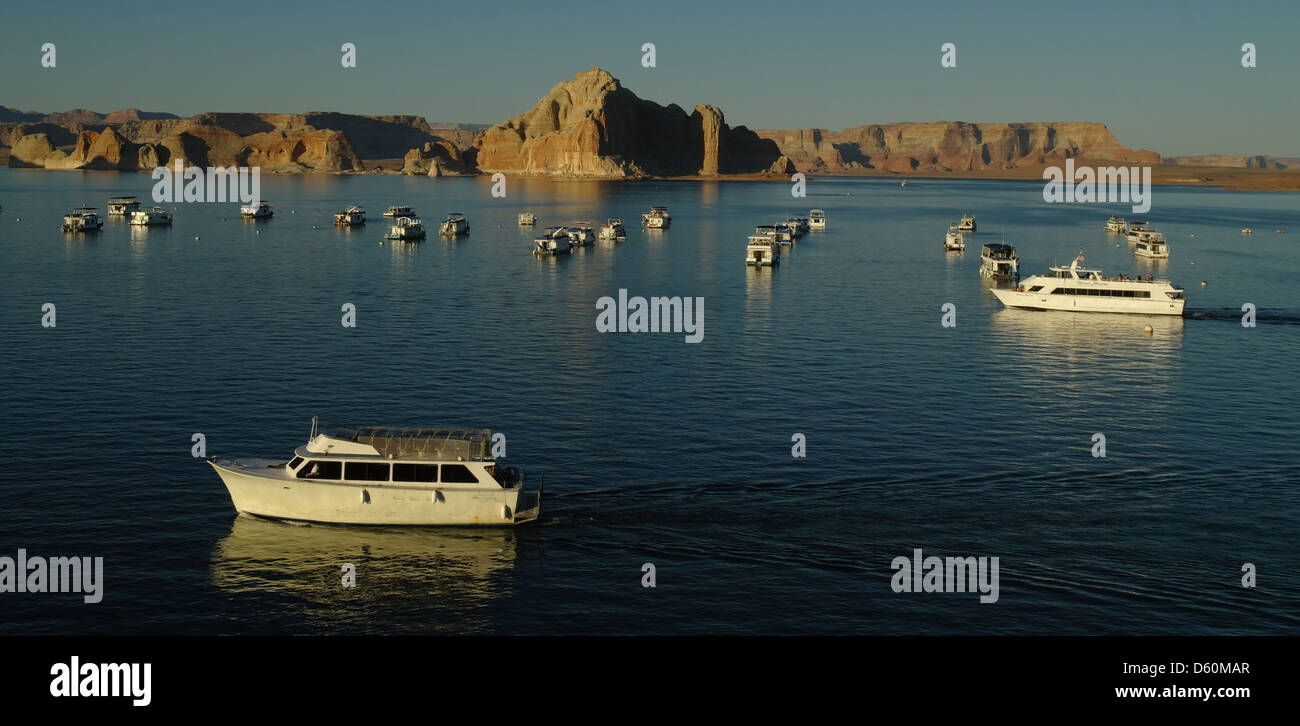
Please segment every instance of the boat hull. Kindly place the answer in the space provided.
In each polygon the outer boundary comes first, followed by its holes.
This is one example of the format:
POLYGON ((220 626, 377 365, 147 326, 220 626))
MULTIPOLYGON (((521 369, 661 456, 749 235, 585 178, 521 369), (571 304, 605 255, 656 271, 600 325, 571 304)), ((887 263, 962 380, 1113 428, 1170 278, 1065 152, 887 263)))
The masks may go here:
POLYGON ((1098 296, 1064 295, 1021 292, 1004 289, 994 289, 990 291, 1007 307, 1042 310, 1059 310, 1075 312, 1121 313, 1151 315, 1182 315, 1186 299, 1152 300, 1141 300, 1122 298, 1110 298, 1098 296))
POLYGON ((235 508, 239 512, 266 518, 336 524, 438 526, 510 526, 528 521, 517 508, 520 502, 523 487, 491 489, 474 485, 409 486, 391 482, 311 481, 251 473, 267 466, 264 462, 240 463, 209 460, 227 488, 235 508))

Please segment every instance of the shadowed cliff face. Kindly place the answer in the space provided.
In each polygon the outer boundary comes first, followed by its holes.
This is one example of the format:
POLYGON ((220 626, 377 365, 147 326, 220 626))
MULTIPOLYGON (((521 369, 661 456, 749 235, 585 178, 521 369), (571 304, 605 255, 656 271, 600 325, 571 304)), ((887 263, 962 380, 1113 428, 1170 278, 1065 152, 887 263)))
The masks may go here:
POLYGON ((993 123, 937 122, 870 125, 834 132, 821 129, 765 130, 757 132, 759 136, 772 141, 801 169, 814 172, 848 172, 872 170, 897 172, 920 171, 974 171, 1062 163, 1067 157, 1138 164, 1158 164, 1162 161, 1156 152, 1128 149, 1120 145, 1104 124, 1081 122, 1051 123, 993 123))
POLYGON ((717 107, 700 105, 690 115, 677 105, 664 106, 636 97, 606 71, 596 68, 557 85, 530 110, 488 129, 476 145, 478 169, 487 172, 533 175, 611 177, 669 176, 745 172, 784 171, 789 166, 773 143, 765 142, 743 129, 730 130, 717 107))

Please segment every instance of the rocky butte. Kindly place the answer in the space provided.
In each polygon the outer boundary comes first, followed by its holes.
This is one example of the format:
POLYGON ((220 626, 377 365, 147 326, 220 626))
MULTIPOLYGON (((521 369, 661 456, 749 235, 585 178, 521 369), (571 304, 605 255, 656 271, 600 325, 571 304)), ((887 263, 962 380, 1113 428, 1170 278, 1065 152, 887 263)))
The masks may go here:
POLYGON ((776 144, 743 127, 727 126, 721 109, 699 104, 690 115, 674 103, 666 107, 637 97, 604 69, 594 68, 557 85, 530 110, 487 129, 475 145, 477 169, 487 173, 581 177, 623 178, 761 173, 788 174, 795 169, 776 144))

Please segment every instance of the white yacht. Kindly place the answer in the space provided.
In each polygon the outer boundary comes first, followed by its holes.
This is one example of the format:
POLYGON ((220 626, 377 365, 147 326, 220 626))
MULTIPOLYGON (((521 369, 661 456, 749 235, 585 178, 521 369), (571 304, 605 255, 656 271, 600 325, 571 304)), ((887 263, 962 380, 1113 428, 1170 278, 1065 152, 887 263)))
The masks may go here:
POLYGON ((808 220, 810 229, 826 229, 827 224, 825 212, 822 210, 816 209, 810 211, 808 220))
POLYGON ((533 254, 540 256, 554 256, 572 253, 572 244, 567 234, 558 236, 547 234, 534 239, 534 245, 533 254))
POLYGON ((395 241, 413 241, 425 239, 426 234, 421 221, 418 217, 411 216, 397 218, 384 239, 395 241))
POLYGON ((1112 215, 1104 225, 1104 230, 1109 233, 1125 234, 1128 230, 1126 220, 1112 215))
POLYGON ((389 207, 383 214, 382 216, 390 218, 413 217, 415 216, 412 209, 406 205, 395 205, 389 207))
POLYGON ((1099 270, 1080 268, 1082 253, 1069 267, 1053 266, 1048 274, 1031 276, 1012 289, 991 289, 992 293, 1007 307, 1084 312, 1128 313, 1154 315, 1182 315, 1185 302, 1182 289, 1173 286, 1168 280, 1152 279, 1105 278, 1099 270))
POLYGON ((463 215, 456 213, 452 213, 440 223, 439 234, 447 236, 457 236, 463 234, 468 234, 470 229, 469 224, 463 215))
POLYGON ((133 212, 139 209, 141 205, 137 198, 133 196, 109 198, 107 205, 107 215, 111 217, 125 217, 129 218, 133 212))
POLYGON ((1149 233, 1154 231, 1153 227, 1150 229, 1145 226, 1147 222, 1139 221, 1127 222, 1128 227, 1126 236, 1129 243, 1136 243, 1149 233))
POLYGON ((947 251, 964 251, 965 245, 964 236, 957 225, 951 225, 945 235, 944 248, 947 251))
POLYGON ((96 208, 82 207, 75 210, 64 216, 61 230, 66 233, 81 233, 101 230, 104 224, 96 208))
POLYGON ((602 239, 611 240, 626 239, 626 232, 622 218, 608 218, 606 223, 602 225, 599 231, 599 237, 602 239))
POLYGON ((958 225, 958 230, 965 232, 967 231, 972 232, 976 232, 976 220, 974 216, 963 214, 963 215, 958 225))
POLYGON ((334 224, 340 226, 360 226, 366 223, 365 211, 362 207, 355 205, 350 205, 346 210, 334 213, 334 224))
POLYGON ((136 226, 166 226, 172 224, 173 218, 171 213, 160 207, 154 207, 148 210, 139 210, 132 212, 130 220, 130 224, 136 226))
POLYGON ((1164 234, 1149 228, 1137 240, 1134 247, 1134 254, 1144 257, 1164 259, 1170 257, 1168 244, 1164 234))
POLYGON ((1019 279, 1019 260, 1014 246, 1003 243, 990 243, 982 245, 980 275, 996 280, 1006 280, 1019 279))
POLYGON ((237 511, 265 518, 339 524, 380 525, 516 525, 535 520, 540 512, 541 486, 534 495, 524 495, 524 472, 498 465, 490 454, 491 436, 490 430, 447 428, 330 427, 318 433, 314 420, 309 441, 296 449, 290 461, 270 459, 234 460, 212 457, 207 460, 225 484, 237 511))
POLYGON ((643 225, 650 228, 668 228, 671 223, 671 216, 667 207, 653 207, 648 211, 643 213, 643 225))
POLYGON ((273 212, 269 204, 265 201, 261 201, 254 205, 245 205, 241 206, 240 211, 241 217, 248 219, 265 219, 273 217, 273 212))
POLYGON ((566 230, 568 236, 574 246, 584 246, 595 241, 596 237, 596 233, 591 222, 578 222, 566 230))
POLYGON ((1253 235, 1253 230, 1250 228, 1243 228, 1240 232, 1244 235, 1253 235))
POLYGON ((750 235, 746 250, 746 264, 754 266, 772 266, 780 263, 780 245, 770 237, 763 235, 750 235))
POLYGON ((905 180, 901 182, 900 187, 901 187, 905 188, 910 186, 910 182, 906 180, 905 180))
POLYGON ((536 224, 537 220, 536 214, 526 212, 518 214, 518 226, 531 226, 536 224))

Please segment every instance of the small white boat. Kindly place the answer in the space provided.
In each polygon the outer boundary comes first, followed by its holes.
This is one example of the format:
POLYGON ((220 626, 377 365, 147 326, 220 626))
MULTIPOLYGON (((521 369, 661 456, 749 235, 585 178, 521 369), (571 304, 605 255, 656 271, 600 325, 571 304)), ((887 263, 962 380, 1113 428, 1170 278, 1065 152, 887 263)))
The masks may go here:
POLYGON ((957 225, 951 225, 945 235, 944 248, 947 251, 964 251, 965 245, 964 236, 957 225))
POLYGON ((574 246, 584 246, 593 242, 596 240, 596 233, 591 222, 579 222, 567 228, 566 232, 570 240, 574 246))
POLYGON ((909 186, 910 186, 910 182, 906 180, 905 180, 901 182, 900 186, 905 188, 909 186))
POLYGON ((536 214, 526 212, 518 214, 518 226, 531 226, 536 224, 537 220, 536 214))
POLYGON ((1254 231, 1250 228, 1243 228, 1240 232, 1244 235, 1252 235, 1254 231))
POLYGON ((331 427, 318 434, 314 420, 309 441, 296 449, 291 460, 208 458, 208 462, 226 485, 236 511, 265 518, 337 524, 378 525, 454 525, 511 526, 535 520, 540 512, 541 486, 534 495, 524 495, 524 473, 516 468, 499 466, 490 452, 492 432, 481 429, 349 426, 331 427))
POLYGON ((107 215, 111 217, 130 217, 131 213, 139 209, 141 205, 135 196, 129 196, 127 197, 116 197, 108 199, 107 210, 107 215))
POLYGON ((104 224, 96 208, 82 207, 75 210, 64 216, 61 230, 66 233, 83 233, 101 230, 104 224))
POLYGON ((395 205, 389 207, 383 214, 382 216, 390 218, 411 217, 415 216, 411 208, 406 205, 395 205))
POLYGON ((572 253, 572 243, 567 235, 555 236, 548 234, 535 238, 533 253, 539 256, 554 256, 572 253))
POLYGON ((774 226, 776 242, 785 245, 794 243, 795 235, 792 229, 786 224, 777 222, 774 226))
POLYGON ((826 229, 827 222, 825 212, 822 210, 810 210, 808 221, 810 229, 826 229))
POLYGON ((425 239, 426 234, 419 217, 401 217, 396 219, 385 239, 395 241, 413 241, 425 239))
POLYGON ((796 237, 802 236, 808 232, 810 227, 808 218, 797 216, 791 216, 787 218, 786 224, 789 226, 796 237))
POLYGON ((626 239, 626 232, 622 218, 609 218, 605 224, 600 227, 599 234, 600 239, 611 240, 626 239))
POLYGON ((763 235, 750 235, 746 249, 746 264, 754 266, 772 266, 780 263, 780 245, 770 237, 763 235))
POLYGON ((982 245, 980 271, 980 275, 996 280, 1006 280, 1019 279, 1019 260, 1014 246, 1003 243, 990 243, 982 245))
POLYGON ((138 210, 133 212, 130 219, 130 224, 136 226, 167 226, 173 224, 173 218, 171 213, 160 207, 154 207, 148 210, 138 210))
POLYGON ((1168 244, 1164 234, 1148 228, 1135 244, 1134 249, 1134 254, 1144 257, 1164 259, 1170 257, 1168 244))
POLYGON ((245 205, 241 206, 240 211, 241 217, 248 219, 265 219, 273 217, 273 212, 270 206, 267 202, 263 201, 253 205, 245 205))
POLYGON ((1012 289, 991 289, 992 293, 1006 306, 1029 309, 1142 314, 1151 315, 1181 315, 1186 301, 1182 289, 1174 286, 1167 280, 1157 279, 1146 280, 1121 278, 1111 279, 1104 277, 1100 270, 1086 269, 1079 266, 1084 255, 1080 254, 1069 267, 1053 266, 1048 274, 1031 276, 1012 289))
POLYGON ((1145 226, 1147 222, 1139 221, 1127 222, 1128 229, 1126 235, 1128 242, 1135 243, 1141 240, 1148 232, 1154 230, 1148 230, 1145 226))
POLYGON ((963 215, 958 225, 958 230, 965 232, 972 232, 976 231, 976 220, 974 216, 963 214, 963 215))
POLYGON ((671 216, 667 207, 653 207, 648 211, 643 213, 643 225, 650 228, 660 229, 669 227, 671 223, 671 216))
POLYGON ((1126 220, 1112 215, 1104 225, 1104 230, 1109 233, 1125 234, 1128 230, 1126 220))
POLYGON ((355 205, 351 205, 346 210, 334 213, 334 224, 340 226, 360 226, 365 224, 366 220, 365 211, 362 207, 355 205))
POLYGON ((470 229, 469 224, 463 215, 456 213, 452 213, 441 222, 439 229, 439 234, 446 236, 456 236, 468 233, 470 229))

